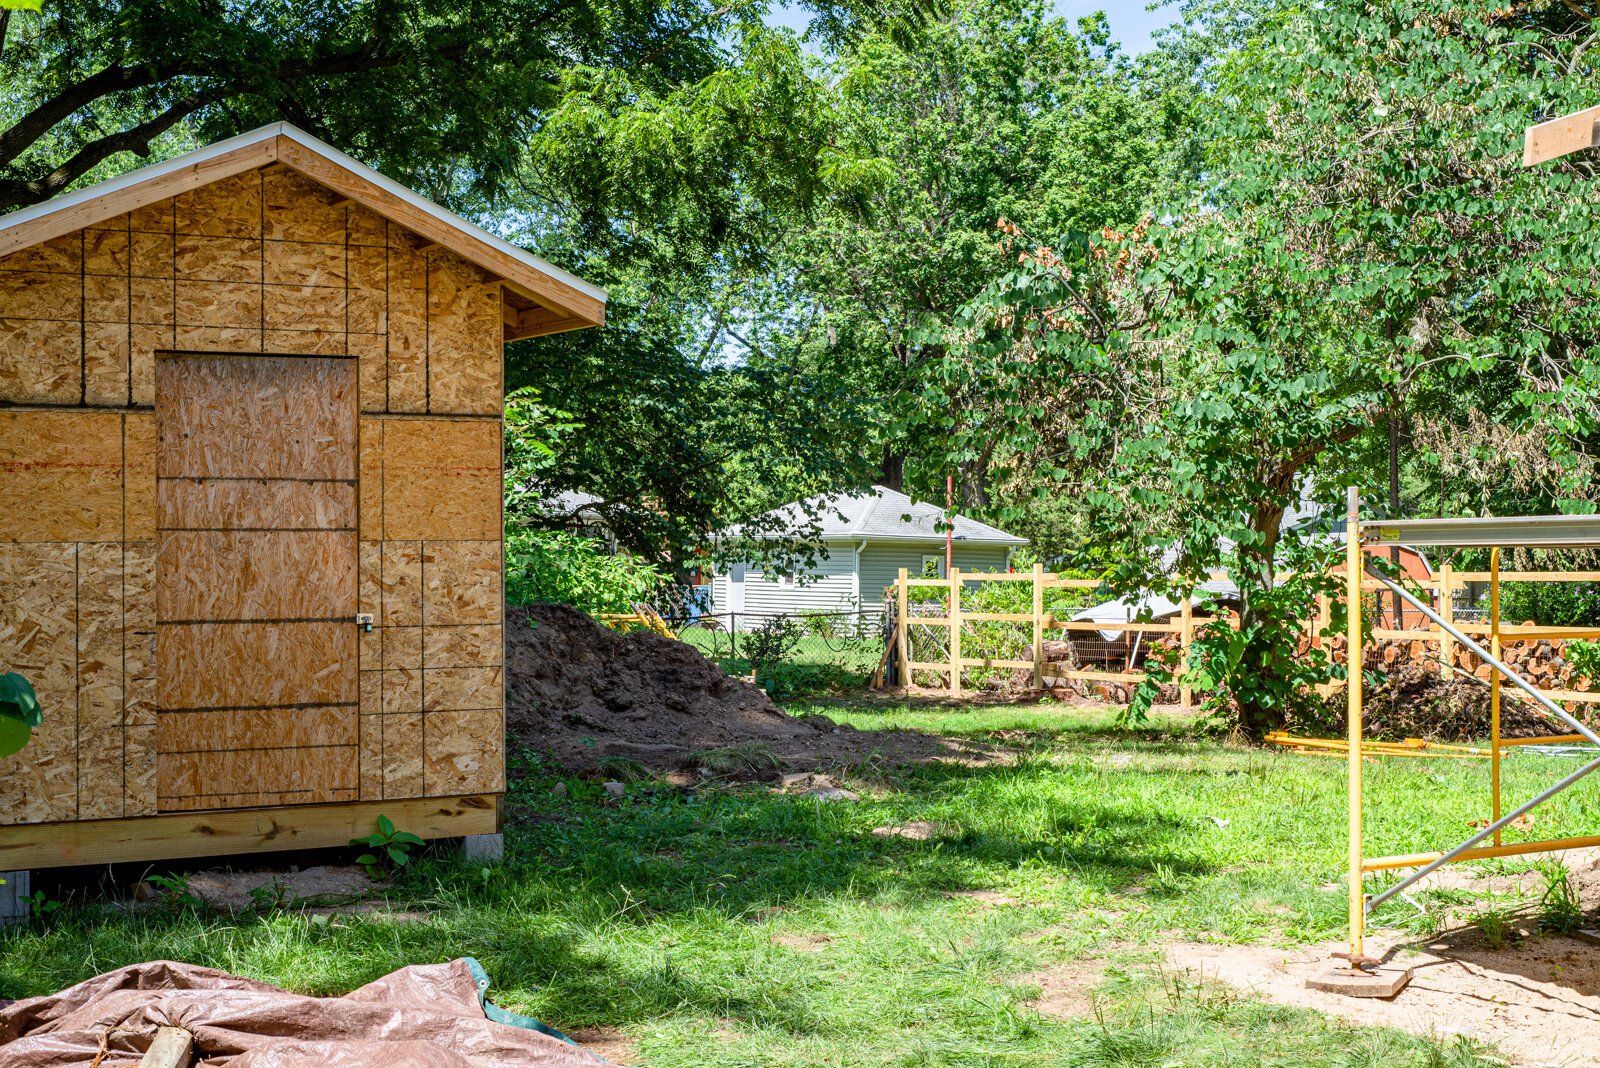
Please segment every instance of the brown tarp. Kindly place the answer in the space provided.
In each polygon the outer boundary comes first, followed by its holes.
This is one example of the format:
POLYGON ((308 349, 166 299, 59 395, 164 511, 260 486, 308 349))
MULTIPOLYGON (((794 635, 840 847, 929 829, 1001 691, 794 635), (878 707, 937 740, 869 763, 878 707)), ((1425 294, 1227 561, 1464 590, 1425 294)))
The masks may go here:
POLYGON ((467 959, 403 968, 341 997, 314 997, 290 993, 260 982, 192 965, 159 960, 111 971, 55 994, 0 1005, 0 1065, 4 1068, 86 1068, 99 1058, 99 1068, 134 1068, 161 1026, 181 1027, 195 1035, 195 1063, 230 1068, 479 1068, 489 1067, 596 1068, 600 1060, 548 1034, 487 1018, 480 996, 480 979, 467 959))

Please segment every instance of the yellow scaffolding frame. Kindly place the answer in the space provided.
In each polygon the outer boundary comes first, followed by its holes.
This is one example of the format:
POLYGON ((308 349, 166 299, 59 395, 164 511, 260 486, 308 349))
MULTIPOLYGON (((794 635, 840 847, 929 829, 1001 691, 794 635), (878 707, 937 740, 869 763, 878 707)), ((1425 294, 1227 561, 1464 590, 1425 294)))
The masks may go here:
MULTIPOLYGON (((1364 529, 1359 521, 1357 489, 1348 490, 1346 555, 1348 740, 1343 743, 1300 739, 1279 742, 1344 754, 1348 764, 1348 859, 1349 949, 1346 955, 1353 967, 1376 962, 1364 955, 1366 918, 1375 907, 1446 863, 1600 846, 1600 835, 1507 844, 1502 839, 1503 828, 1600 767, 1600 757, 1592 760, 1509 813, 1503 811, 1501 760, 1506 747, 1586 741, 1600 747, 1600 737, 1501 661, 1500 590, 1500 548, 1509 545, 1555 548, 1600 548, 1600 517, 1582 516, 1384 521, 1364 529), (1364 857, 1362 771, 1364 755, 1406 755, 1407 746, 1396 743, 1365 743, 1363 737, 1363 685, 1362 580, 1366 570, 1364 546, 1385 545, 1480 547, 1490 549, 1490 614, 1487 650, 1398 584, 1378 574, 1375 578, 1491 667, 1491 737, 1487 753, 1491 768, 1492 818, 1482 830, 1450 850, 1373 858, 1364 857), (1501 738, 1501 679, 1512 683, 1577 733, 1526 739, 1501 738), (1363 881, 1367 873, 1413 867, 1414 873, 1374 897, 1365 895, 1363 881), (1478 844, 1492 837, 1492 846, 1478 844)), ((1563 629, 1564 637, 1600 637, 1600 629, 1563 629)), ((1527 628, 1512 628, 1521 637, 1527 628)))

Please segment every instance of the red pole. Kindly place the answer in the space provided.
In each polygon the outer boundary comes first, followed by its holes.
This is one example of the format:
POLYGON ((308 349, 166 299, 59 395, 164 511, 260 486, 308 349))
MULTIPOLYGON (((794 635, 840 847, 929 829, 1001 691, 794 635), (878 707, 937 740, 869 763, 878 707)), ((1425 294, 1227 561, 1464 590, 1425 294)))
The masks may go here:
POLYGON ((953 520, 954 516, 953 493, 953 474, 948 474, 947 479, 947 509, 946 522, 947 526, 946 537, 946 574, 949 575, 953 569, 953 520))

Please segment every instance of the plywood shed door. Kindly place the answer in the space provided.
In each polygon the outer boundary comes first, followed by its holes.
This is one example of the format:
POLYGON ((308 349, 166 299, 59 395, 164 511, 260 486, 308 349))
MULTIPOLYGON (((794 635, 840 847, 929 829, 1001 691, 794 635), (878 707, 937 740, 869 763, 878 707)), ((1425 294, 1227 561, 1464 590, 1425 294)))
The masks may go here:
POLYGON ((359 780, 356 480, 356 361, 343 358, 161 354, 157 361, 157 694, 158 806, 162 812, 356 800, 359 780))

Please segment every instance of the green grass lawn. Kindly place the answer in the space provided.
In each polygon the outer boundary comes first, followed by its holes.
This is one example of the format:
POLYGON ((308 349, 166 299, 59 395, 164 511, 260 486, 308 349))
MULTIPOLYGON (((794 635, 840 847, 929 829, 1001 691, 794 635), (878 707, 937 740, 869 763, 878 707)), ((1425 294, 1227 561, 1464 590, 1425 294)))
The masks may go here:
MULTIPOLYGON (((1494 1063, 1465 1045, 1447 1047, 1390 1032, 1352 1030, 1307 1012, 1263 1005, 1196 982, 1163 965, 1162 943, 1174 940, 1309 942, 1341 934, 1344 777, 1343 763, 1157 733, 1113 733, 1108 714, 1056 706, 911 708, 884 703, 817 708, 863 729, 910 726, 1009 746, 1003 762, 894 769, 852 783, 862 800, 827 803, 752 787, 673 788, 634 782, 625 801, 607 803, 599 784, 567 778, 568 798, 551 796, 557 776, 525 754, 513 762, 513 802, 525 818, 507 831, 508 862, 492 871, 436 856, 414 864, 392 895, 403 907, 432 911, 429 921, 400 923, 354 916, 320 924, 292 911, 230 918, 176 911, 130 915, 92 906, 62 908, 32 927, 0 933, 0 997, 42 993, 124 963, 159 957, 188 959, 310 992, 342 992, 404 964, 475 955, 493 978, 495 1000, 564 1028, 617 1027, 633 1040, 638 1061, 652 1066, 1041 1065, 1458 1065, 1494 1063), (1037 972, 1092 971, 1099 986, 1094 1006, 1066 1019, 1036 1012, 1037 972), (943 825, 947 833, 926 842, 874 836, 873 829, 915 820, 943 825)), ((1400 851, 1452 844, 1486 805, 1487 768, 1458 761, 1397 760, 1368 770, 1370 849, 1400 851)), ((1599 811, 1595 787, 1581 786, 1541 814, 1540 837, 1593 831, 1599 811)), ((1521 755, 1507 764, 1507 796, 1521 797, 1573 763, 1521 755)), ((1380 922, 1423 930, 1433 922, 1404 903, 1382 910, 1380 922)))

